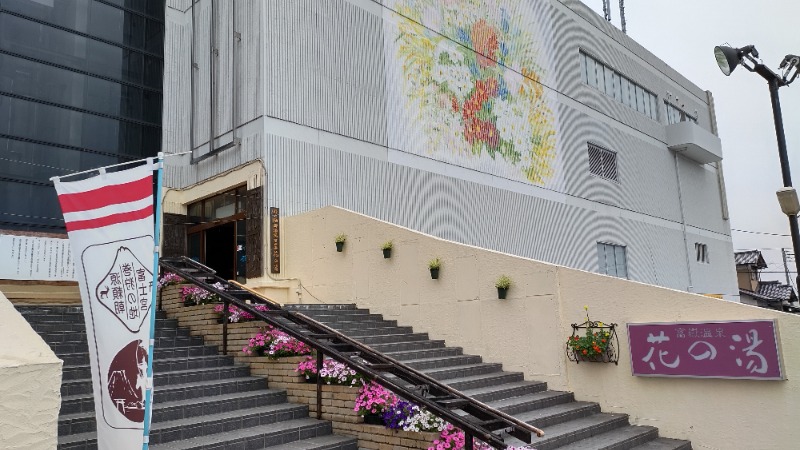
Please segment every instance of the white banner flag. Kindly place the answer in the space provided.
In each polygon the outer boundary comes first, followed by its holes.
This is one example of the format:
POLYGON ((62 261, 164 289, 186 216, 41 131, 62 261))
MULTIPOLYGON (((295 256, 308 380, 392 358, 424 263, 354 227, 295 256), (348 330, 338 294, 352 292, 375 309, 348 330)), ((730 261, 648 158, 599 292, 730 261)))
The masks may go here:
POLYGON ((97 423, 98 449, 142 449, 145 405, 146 373, 150 333, 151 293, 153 280, 154 226, 153 203, 153 162, 124 171, 98 175, 89 179, 72 182, 54 181, 67 228, 82 298, 90 358, 97 423))

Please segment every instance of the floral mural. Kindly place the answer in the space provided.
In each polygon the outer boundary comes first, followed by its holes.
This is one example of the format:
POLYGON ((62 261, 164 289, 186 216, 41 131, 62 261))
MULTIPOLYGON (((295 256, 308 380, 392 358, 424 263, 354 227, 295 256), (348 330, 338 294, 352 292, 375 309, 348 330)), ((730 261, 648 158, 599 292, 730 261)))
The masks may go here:
POLYGON ((402 94, 410 119, 423 129, 426 139, 425 146, 428 154, 435 158, 461 163, 473 160, 468 166, 484 171, 503 171, 496 174, 543 185, 553 176, 556 144, 555 121, 540 79, 542 72, 536 61, 536 40, 527 29, 529 25, 510 13, 509 6, 517 5, 517 1, 449 0, 396 0, 392 7, 396 12, 396 36, 390 37, 402 79, 402 94))

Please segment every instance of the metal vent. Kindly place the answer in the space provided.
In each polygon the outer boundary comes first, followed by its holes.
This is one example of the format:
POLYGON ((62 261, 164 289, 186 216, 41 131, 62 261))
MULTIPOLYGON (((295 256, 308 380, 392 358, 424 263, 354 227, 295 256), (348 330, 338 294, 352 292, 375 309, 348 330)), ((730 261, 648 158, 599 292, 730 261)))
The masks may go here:
POLYGON ((618 175, 616 157, 616 152, 603 148, 589 142, 588 147, 589 165, 590 173, 613 181, 618 182, 618 175))

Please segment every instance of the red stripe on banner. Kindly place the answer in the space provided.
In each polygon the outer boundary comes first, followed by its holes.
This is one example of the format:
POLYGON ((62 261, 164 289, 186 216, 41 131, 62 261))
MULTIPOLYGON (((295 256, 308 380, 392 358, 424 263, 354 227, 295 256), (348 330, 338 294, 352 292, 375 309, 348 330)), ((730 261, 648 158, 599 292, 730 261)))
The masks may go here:
POLYGON ((99 228, 120 223, 128 222, 145 218, 149 216, 153 215, 153 205, 148 205, 148 206, 139 210, 121 213, 118 213, 98 218, 78 221, 66 222, 66 228, 68 232, 99 228))
POLYGON ((108 185, 84 192, 68 194, 62 194, 58 196, 63 213, 69 213, 90 210, 112 205, 132 202, 153 196, 152 179, 152 174, 144 178, 126 183, 114 185, 108 185))

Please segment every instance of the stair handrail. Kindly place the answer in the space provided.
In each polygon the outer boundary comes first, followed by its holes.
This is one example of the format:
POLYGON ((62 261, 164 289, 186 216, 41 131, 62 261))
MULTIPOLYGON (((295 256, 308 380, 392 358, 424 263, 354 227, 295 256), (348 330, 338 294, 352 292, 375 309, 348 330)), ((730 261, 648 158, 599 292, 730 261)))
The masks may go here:
MULTIPOLYGON (((425 407, 434 414, 464 431, 467 447, 472 447, 471 437, 475 436, 495 448, 502 449, 508 447, 503 438, 484 426, 490 424, 494 430, 509 428, 509 434, 531 444, 533 434, 539 437, 545 436, 543 431, 472 398, 428 376, 301 313, 285 309, 278 303, 236 281, 222 279, 210 268, 186 257, 176 258, 162 258, 159 263, 164 269, 174 272, 182 278, 221 297, 227 313, 228 304, 232 304, 317 350, 319 366, 323 354, 351 367, 372 380, 405 398, 425 407), (327 335, 322 340, 338 340, 351 347, 358 349, 359 355, 365 362, 384 362, 390 366, 386 371, 411 384, 421 381, 428 387, 467 403, 463 406, 455 407, 478 419, 480 422, 472 421, 426 397, 426 392, 406 388, 367 365, 357 361, 318 338, 314 335, 327 335), (272 308, 269 312, 259 311, 251 304, 193 275, 177 264, 182 264, 207 273, 202 276, 234 287, 253 296, 263 304, 267 304, 272 308), (307 335, 277 320, 276 316, 289 320, 296 325, 305 327, 313 333, 307 335)), ((227 318, 225 313, 223 325, 227 325, 227 318)), ((225 342, 223 351, 227 353, 227 346, 225 342)), ((322 411, 318 404, 318 415, 322 411)))

